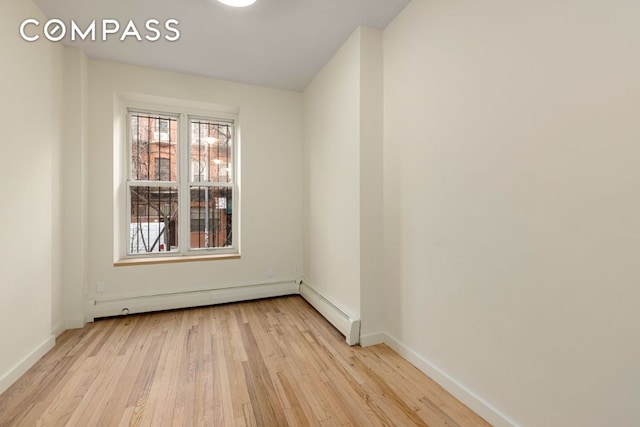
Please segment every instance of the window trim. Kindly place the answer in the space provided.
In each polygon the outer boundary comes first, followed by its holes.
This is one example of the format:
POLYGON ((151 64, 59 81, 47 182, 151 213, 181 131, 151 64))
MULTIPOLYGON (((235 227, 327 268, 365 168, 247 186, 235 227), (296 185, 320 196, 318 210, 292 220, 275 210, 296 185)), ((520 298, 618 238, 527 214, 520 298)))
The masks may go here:
POLYGON ((231 107, 219 109, 202 109, 186 108, 178 101, 175 106, 142 103, 128 99, 121 99, 120 117, 124 118, 124 124, 121 128, 121 140, 120 147, 123 152, 120 158, 121 181, 123 197, 117 208, 120 212, 120 232, 116 231, 120 237, 118 252, 114 265, 132 265, 219 259, 235 259, 240 257, 240 129, 238 115, 227 112, 231 107), (137 186, 144 185, 148 181, 130 180, 132 166, 130 157, 132 148, 131 131, 131 113, 139 113, 177 118, 177 181, 150 181, 153 186, 176 186, 179 192, 178 205, 178 250, 165 252, 139 253, 130 253, 130 242, 131 182, 134 181, 137 186), (214 187, 232 188, 232 246, 218 248, 191 248, 190 235, 190 190, 192 185, 204 187, 214 187), (190 124, 193 119, 205 120, 217 123, 229 123, 232 128, 231 150, 232 160, 231 183, 200 182, 192 181, 190 174, 191 149, 190 124))

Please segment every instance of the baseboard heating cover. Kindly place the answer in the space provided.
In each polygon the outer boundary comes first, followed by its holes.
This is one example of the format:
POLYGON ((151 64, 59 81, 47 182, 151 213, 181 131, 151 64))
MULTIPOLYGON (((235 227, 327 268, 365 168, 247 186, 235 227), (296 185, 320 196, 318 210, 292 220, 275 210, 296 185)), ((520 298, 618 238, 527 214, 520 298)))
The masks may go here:
POLYGON ((360 336, 360 319, 356 319, 351 317, 326 298, 319 292, 304 281, 300 283, 300 287, 299 294, 308 302, 324 317, 345 336, 347 344, 351 346, 359 344, 360 336))
POLYGON ((89 305, 89 314, 87 321, 92 321, 96 318, 139 313, 210 305, 251 300, 256 299, 298 294, 298 284, 294 281, 233 287, 218 289, 204 290, 147 296, 134 297, 106 300, 97 300, 89 305))

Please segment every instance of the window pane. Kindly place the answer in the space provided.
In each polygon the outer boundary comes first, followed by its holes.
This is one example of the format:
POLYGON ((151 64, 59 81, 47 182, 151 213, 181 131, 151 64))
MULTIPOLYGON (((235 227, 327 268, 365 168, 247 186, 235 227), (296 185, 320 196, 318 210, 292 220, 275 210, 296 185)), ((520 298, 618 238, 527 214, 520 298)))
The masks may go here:
POLYGON ((190 248, 194 249, 205 248, 213 248, 228 247, 232 245, 232 208, 233 204, 232 197, 232 188, 223 187, 204 187, 192 186, 190 190, 191 197, 190 210, 190 248))
POLYGON ((135 180, 162 181, 176 181, 178 160, 177 149, 177 118, 158 115, 153 115, 138 113, 130 113, 131 163, 130 179, 135 180))
POLYGON ((165 158, 157 157, 155 159, 155 163, 156 179, 160 181, 171 181, 171 166, 169 158, 165 158))
POLYGON ((228 123, 202 120, 190 120, 190 127, 191 151, 191 161, 190 180, 194 182, 208 182, 231 183, 233 175, 232 167, 233 163, 232 136, 232 124, 228 123))
POLYGON ((129 235, 129 253, 134 254, 174 251, 178 249, 178 189, 174 187, 132 186, 130 192, 131 208, 129 222, 130 226, 129 235))

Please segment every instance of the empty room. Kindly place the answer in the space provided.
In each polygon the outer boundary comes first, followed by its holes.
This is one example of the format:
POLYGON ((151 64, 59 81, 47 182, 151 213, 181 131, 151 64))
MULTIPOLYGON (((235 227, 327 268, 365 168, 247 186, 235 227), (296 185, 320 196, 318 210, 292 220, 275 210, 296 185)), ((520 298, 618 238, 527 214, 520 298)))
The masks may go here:
POLYGON ((0 6, 0 119, 3 131, 0 176, 4 186, 0 220, 0 426, 381 426, 640 426, 640 2, 580 0, 521 2, 502 0, 3 0, 0 6))

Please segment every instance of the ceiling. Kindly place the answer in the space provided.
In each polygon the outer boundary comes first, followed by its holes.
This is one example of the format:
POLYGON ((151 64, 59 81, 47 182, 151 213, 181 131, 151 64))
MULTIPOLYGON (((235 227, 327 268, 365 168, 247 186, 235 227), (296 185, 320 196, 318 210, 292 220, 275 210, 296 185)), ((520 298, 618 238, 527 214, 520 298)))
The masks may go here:
POLYGON ((96 41, 70 41, 68 32, 63 44, 79 47, 91 58, 108 60, 239 82, 300 91, 304 88, 356 28, 361 24, 382 30, 410 0, 259 0, 252 6, 242 9, 226 6, 214 0, 34 0, 47 17, 61 19, 69 29, 72 20, 84 31, 93 20, 97 21, 96 41), (174 35, 161 26, 167 19, 177 19, 180 38, 173 43, 162 39, 154 42, 144 40, 145 35, 154 36, 145 27, 145 21, 154 18, 159 20, 162 37, 174 35), (122 28, 119 33, 109 36, 106 42, 101 41, 101 24, 103 19, 117 19, 122 28), (120 37, 129 20, 133 20, 144 41, 139 41, 132 37, 120 42, 120 37))

